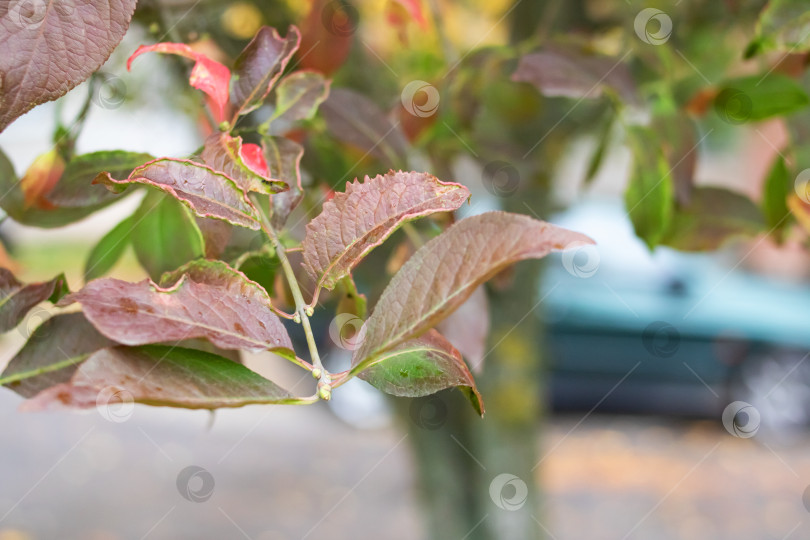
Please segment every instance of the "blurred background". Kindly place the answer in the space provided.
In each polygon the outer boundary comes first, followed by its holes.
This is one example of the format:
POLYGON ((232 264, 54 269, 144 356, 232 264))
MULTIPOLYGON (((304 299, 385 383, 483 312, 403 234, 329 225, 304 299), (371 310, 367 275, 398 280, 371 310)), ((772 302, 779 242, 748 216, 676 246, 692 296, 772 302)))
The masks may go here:
MULTIPOLYGON (((420 169, 467 186, 474 195, 458 218, 500 208, 532 215, 589 235, 597 242, 495 276, 459 324, 489 413, 481 420, 452 391, 417 400, 388 399, 360 380, 345 385, 328 405, 260 407, 205 412, 136 406, 78 413, 20 413, 21 397, 9 390, 0 391, 0 417, 5 428, 0 469, 0 539, 289 538, 532 538, 789 539, 810 535, 810 363, 808 257, 810 154, 805 149, 809 81, 806 72, 810 16, 800 2, 726 1, 636 2, 505 0, 212 1, 142 0, 125 39, 96 78, 56 102, 37 107, 0 134, 0 146, 19 176, 53 145, 53 135, 91 103, 75 145, 78 153, 120 148, 160 156, 191 156, 208 134, 199 93, 187 88, 188 65, 158 55, 144 56, 128 73, 125 59, 143 42, 182 41, 228 64, 262 25, 301 27, 303 38, 294 67, 318 70, 333 80, 330 96, 312 120, 273 129, 304 144, 303 178, 310 194, 291 220, 290 238, 299 238, 323 195, 353 179, 395 168, 420 169), (346 117, 365 127, 359 139, 346 117)), ((61 228, 45 227, 4 207, 1 262, 25 281, 45 280, 64 270, 73 290, 81 287, 86 256, 102 236, 139 206, 136 194, 61 228)), ((357 283, 373 302, 391 275, 414 249, 399 232, 357 270, 357 283)), ((296 393, 309 393, 312 382, 272 355, 242 355, 246 365, 296 393)), ((58 310, 42 304, 0 342, 0 366, 12 358, 37 326, 58 310)), ((328 333, 338 298, 324 297, 325 313, 315 324, 330 370, 349 362, 345 346, 328 333)), ((110 274, 130 281, 148 277, 136 252, 129 248, 110 274)), ((248 116, 246 129, 271 117, 271 105, 248 116)), ((443 222, 426 220, 416 230, 426 238, 437 233, 443 222)))

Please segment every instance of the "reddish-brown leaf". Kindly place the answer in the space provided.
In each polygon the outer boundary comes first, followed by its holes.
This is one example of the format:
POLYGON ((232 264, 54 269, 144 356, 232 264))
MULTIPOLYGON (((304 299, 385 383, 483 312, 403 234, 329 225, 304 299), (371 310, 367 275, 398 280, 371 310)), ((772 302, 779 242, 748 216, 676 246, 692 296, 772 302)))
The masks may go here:
POLYGON ((105 184, 114 191, 122 191, 127 184, 136 183, 154 186, 178 199, 194 211, 198 216, 221 219, 236 225, 256 230, 260 228, 255 209, 248 199, 244 190, 231 178, 207 166, 190 161, 167 158, 159 158, 133 170, 127 179, 121 180, 114 179, 107 173, 100 174, 93 182, 105 184))
POLYGON ((544 50, 524 55, 520 60, 511 80, 531 83, 544 95, 551 97, 560 96, 572 98, 596 98, 602 95, 605 88, 609 88, 627 103, 636 103, 638 99, 636 86, 628 67, 621 59, 603 56, 589 55, 570 48, 550 47, 544 50))
POLYGON ((160 286, 149 280, 133 283, 110 278, 94 280, 65 300, 81 303, 86 316, 102 334, 124 345, 139 345, 204 337, 222 349, 273 350, 286 357, 293 355, 291 341, 281 321, 271 310, 270 300, 264 289, 221 261, 201 261, 193 262, 170 274, 164 276, 160 286))
POLYGON ((9 269, 0 268, 0 332, 5 332, 14 328, 19 324, 31 308, 41 302, 48 300, 56 302, 66 290, 66 281, 64 275, 60 275, 47 282, 24 284, 18 281, 9 269))
POLYGON ((137 0, 90 0, 78 1, 42 0, 35 2, 0 2, 0 133, 18 117, 37 105, 60 97, 86 79, 102 65, 125 34, 137 0))
POLYGON ((423 335, 400 344, 382 355, 372 364, 357 375, 377 388, 391 395, 407 397, 420 397, 432 394, 444 389, 454 387, 462 387, 476 410, 480 415, 484 414, 483 402, 472 375, 462 359, 461 354, 440 334, 435 330, 430 330, 423 335))
POLYGON ((201 53, 196 52, 187 45, 182 43, 175 43, 165 42, 146 46, 142 45, 128 58, 127 67, 128 71, 134 59, 147 52, 156 52, 180 55, 195 61, 189 80, 191 85, 207 94, 211 99, 214 105, 214 116, 218 122, 225 119, 225 108, 229 100, 229 87, 231 75, 230 70, 225 66, 201 53))
POLYGON ((444 319, 464 302, 478 286, 508 266, 523 259, 543 257, 553 250, 561 250, 575 242, 593 243, 588 237, 523 215, 503 212, 489 212, 462 220, 420 248, 397 273, 383 292, 364 328, 361 346, 354 351, 352 371, 356 373, 375 360, 377 356, 410 339, 417 337, 444 319))
POLYGON ((287 184, 280 180, 270 180, 268 168, 260 149, 257 145, 243 145, 241 137, 233 137, 227 133, 214 133, 207 138, 201 156, 205 164, 231 178, 245 191, 269 194, 288 190, 287 184))
POLYGON ((297 121, 311 118, 315 113, 320 105, 328 96, 330 82, 319 73, 314 71, 300 70, 292 73, 281 80, 276 90, 276 99, 275 108, 271 121, 281 121, 287 126, 297 121))
POLYGON ((247 113, 259 107, 282 73, 294 53, 298 48, 301 38, 299 31, 295 26, 290 26, 286 37, 282 39, 274 28, 263 26, 256 35, 240 54, 234 65, 234 77, 232 87, 231 102, 236 107, 237 115, 247 113))
POLYGON ((281 228, 286 221, 289 215, 298 205, 303 197, 303 190, 301 183, 300 162, 303 156, 303 147, 297 143, 284 137, 269 136, 262 138, 262 144, 264 156, 269 169, 270 177, 282 180, 289 186, 289 190, 272 196, 272 223, 274 227, 281 228))
POLYGON ((347 183, 345 193, 336 193, 333 199, 324 203, 322 212, 307 225, 305 238, 302 244, 303 252, 303 264, 308 273, 319 285, 331 290, 340 279, 347 274, 374 248, 379 245, 404 223, 432 213, 452 211, 461 206, 470 196, 469 190, 460 184, 443 182, 426 173, 394 171, 370 179, 366 177, 364 182, 347 183))
POLYGON ((297 399, 282 388, 238 363, 204 351, 153 345, 140 347, 113 347, 100 350, 88 358, 76 371, 69 383, 60 384, 42 392, 22 405, 21 410, 36 411, 64 408, 87 408, 98 407, 101 413, 123 421, 131 411, 115 408, 133 403, 196 409, 212 409, 224 407, 238 407, 250 404, 271 404, 294 403, 297 399))
POLYGON ((490 328, 489 304, 485 287, 479 285, 469 298, 444 320, 437 325, 437 330, 460 351, 471 367, 474 372, 479 373, 483 370, 483 361, 486 354, 486 346, 490 328))

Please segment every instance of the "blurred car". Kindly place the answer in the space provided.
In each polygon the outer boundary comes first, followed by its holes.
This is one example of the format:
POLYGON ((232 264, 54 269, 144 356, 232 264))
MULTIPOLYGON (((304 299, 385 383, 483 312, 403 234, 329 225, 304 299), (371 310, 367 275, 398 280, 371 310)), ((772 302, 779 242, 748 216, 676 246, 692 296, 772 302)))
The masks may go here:
POLYGON ((547 346, 551 377, 551 403, 555 409, 641 412, 718 417, 735 400, 754 405, 764 428, 779 430, 810 425, 810 287, 757 275, 743 269, 744 254, 688 254, 661 247, 652 252, 637 238, 621 202, 587 201, 552 219, 554 223, 588 234, 598 243, 562 253, 546 267, 540 292, 547 335, 547 346))

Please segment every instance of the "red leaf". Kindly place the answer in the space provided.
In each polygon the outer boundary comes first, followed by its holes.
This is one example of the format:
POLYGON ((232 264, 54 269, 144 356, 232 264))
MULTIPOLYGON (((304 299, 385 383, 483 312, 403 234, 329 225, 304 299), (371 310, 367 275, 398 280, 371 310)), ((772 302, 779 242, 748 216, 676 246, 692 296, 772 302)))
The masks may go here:
POLYGON ((133 183, 151 185, 173 196, 188 206, 200 217, 211 217, 224 220, 236 225, 256 230, 260 228, 255 209, 248 199, 244 190, 231 178, 209 167, 191 161, 168 158, 159 158, 135 169, 126 180, 115 180, 107 173, 101 173, 93 183, 103 183, 114 191, 121 191, 129 184, 133 183))
POLYGON ((224 349, 245 349, 253 351, 272 350, 284 356, 294 356, 290 339, 281 321, 271 310, 270 300, 264 289, 221 261, 203 261, 192 262, 171 274, 164 275, 160 286, 149 280, 131 283, 111 278, 98 279, 89 283, 81 290, 66 297, 65 303, 75 301, 81 303, 86 316, 102 334, 124 345, 140 345, 197 338, 205 338, 215 345, 224 349))
POLYGON ((354 351, 352 372, 357 373, 383 353, 410 339, 417 337, 444 319, 461 305, 479 285, 515 262, 530 258, 542 258, 553 250, 561 250, 575 242, 594 243, 588 237, 523 215, 503 212, 489 212, 461 220, 420 248, 397 273, 383 292, 364 328, 363 344, 354 351))
POLYGON ((437 212, 454 211, 470 198, 470 192, 460 184, 443 182, 426 173, 391 171, 385 175, 379 175, 372 179, 366 177, 364 182, 347 183, 345 193, 337 193, 331 201, 324 203, 322 212, 306 226, 307 233, 302 245, 304 267, 318 286, 333 289, 338 280, 349 273, 372 249, 379 245, 404 223, 437 212))
POLYGON ((151 45, 142 45, 130 56, 127 62, 127 69, 129 70, 134 59, 147 52, 156 52, 180 55, 195 61, 189 81, 192 86, 206 93, 211 99, 215 106, 213 110, 215 121, 220 122, 225 120, 225 107, 229 101, 229 89, 231 74, 229 69, 222 64, 209 58, 203 54, 194 51, 187 44, 164 42, 151 45))
POLYGON ((234 180, 239 187, 248 192, 256 192, 268 194, 285 191, 289 188, 284 181, 272 179, 268 176, 268 168, 260 149, 255 145, 251 145, 246 149, 253 166, 244 160, 245 156, 245 145, 243 145, 241 137, 233 137, 227 133, 218 132, 211 135, 206 139, 204 148, 201 156, 206 165, 234 180), (264 168, 264 175, 258 172, 264 168))
POLYGON ((72 1, 2 2, 2 15, 0 19, 0 119, 0 133, 14 120, 35 106, 60 97, 86 79, 104 63, 125 34, 136 4, 136 0, 85 0, 81 2, 72 1))
POLYGON ((402 6, 411 17, 420 27, 423 31, 427 29, 427 21, 424 13, 422 4, 420 0, 390 0, 402 6))
POLYGON ((257 174, 258 174, 264 177, 269 177, 269 171, 261 146, 251 143, 243 143, 241 150, 240 155, 244 164, 257 174))
POLYGON ((358 13, 355 7, 350 4, 331 0, 314 0, 310 11, 302 25, 302 36, 300 50, 305 52, 299 59, 299 65, 303 68, 313 69, 328 76, 337 71, 345 62, 351 50, 353 40, 352 36, 357 27, 358 19, 358 13))
POLYGON ((357 375, 375 387, 391 395, 407 397, 420 397, 432 394, 444 389, 454 387, 463 387, 472 404, 478 413, 483 416, 484 412, 483 402, 472 375, 462 359, 460 353, 440 334, 435 330, 430 330, 421 337, 404 342, 381 356, 377 360, 357 375))

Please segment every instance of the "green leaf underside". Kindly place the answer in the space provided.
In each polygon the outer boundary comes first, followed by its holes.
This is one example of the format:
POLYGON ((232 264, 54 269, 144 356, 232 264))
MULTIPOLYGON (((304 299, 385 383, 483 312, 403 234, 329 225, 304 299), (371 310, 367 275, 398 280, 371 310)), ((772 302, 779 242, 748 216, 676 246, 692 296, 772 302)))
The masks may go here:
POLYGON ((126 249, 130 244, 130 236, 133 226, 133 220, 131 216, 122 221, 100 239, 98 243, 94 246, 87 258, 84 269, 84 278, 86 282, 98 278, 110 271, 122 256, 126 249))
POLYGON ((472 376, 457 350, 442 336, 433 329, 420 337, 406 342, 382 355, 372 364, 363 371, 358 376, 380 390, 391 395, 406 397, 423 397, 451 387, 465 387, 469 389, 468 396, 479 415, 483 415, 484 411, 483 403, 472 376))
POLYGON ((256 230, 260 228, 256 210, 249 201, 246 194, 233 179, 204 165, 187 160, 160 158, 135 169, 126 180, 117 180, 106 174, 99 175, 94 182, 103 183, 117 191, 123 190, 127 184, 137 183, 153 186, 171 195, 185 204, 199 216, 221 219, 236 225, 256 230))
POLYGON ((121 151, 100 151, 73 157, 67 164, 63 174, 56 185, 45 197, 50 202, 59 208, 69 208, 84 207, 111 202, 117 198, 115 194, 101 186, 91 184, 101 172, 108 172, 114 177, 126 177, 137 167, 155 158, 149 154, 121 151))
POLYGON ((588 237, 523 215, 500 212, 488 212, 462 220, 420 248, 397 273, 383 292, 371 316, 365 323, 360 347, 354 351, 351 372, 357 374, 381 354, 407 340, 419 336, 445 318, 462 304, 472 293, 476 287, 515 262, 530 258, 542 258, 553 250, 593 243, 588 237))
POLYGON ((149 280, 133 283, 110 278, 97 279, 65 299, 81 303, 86 316, 102 334, 120 343, 133 346, 203 337, 222 349, 245 349, 255 352, 270 350, 288 358, 294 357, 292 344, 284 326, 271 309, 270 299, 264 289, 221 261, 198 260, 192 262, 170 274, 165 274, 160 282, 167 286, 162 287, 149 280))
POLYGON ((153 280, 157 280, 165 272, 175 269, 189 261, 204 256, 204 243, 202 235, 193 217, 186 207, 175 199, 155 190, 149 190, 141 205, 132 217, 133 225, 129 236, 137 259, 153 280))
POLYGON ((347 183, 345 193, 336 193, 333 199, 324 204, 321 214, 307 224, 305 238, 302 244, 303 256, 302 264, 312 279, 325 288, 332 290, 340 279, 345 276, 373 249, 381 243, 406 222, 437 212, 445 212, 457 209, 471 196, 466 188, 459 184, 443 182, 426 173, 391 171, 389 173, 359 182, 347 183))
POLYGON ((671 227, 662 243, 680 250, 693 251, 715 250, 732 237, 749 237, 764 231, 765 224, 759 208, 747 197, 722 188, 702 187, 694 190, 690 205, 677 211, 673 218, 671 227))
POLYGON ((227 407, 238 407, 251 404, 273 404, 296 403, 297 399, 287 391, 238 363, 203 351, 155 345, 137 347, 114 347, 103 349, 90 356, 76 371, 70 382, 46 390, 24 404, 23 410, 42 410, 65 407, 98 407, 105 390, 116 392, 119 400, 128 398, 137 403, 195 409, 213 409, 227 407))
POLYGON ((16 327, 23 319, 31 308, 44 301, 51 299, 56 302, 65 288, 65 275, 60 275, 49 281, 36 283, 24 284, 18 281, 10 270, 0 267, 0 332, 6 332, 16 327))
POLYGON ((86 319, 82 313, 56 314, 36 328, 23 348, 14 356, 0 376, 0 384, 5 385, 24 397, 31 397, 51 386, 69 381, 75 370, 75 366, 83 361, 91 354, 103 348, 116 344, 100 334, 86 319))
POLYGON ((282 192, 288 189, 287 184, 280 180, 273 180, 264 177, 250 169, 243 161, 241 152, 242 144, 242 137, 232 137, 227 133, 214 133, 207 138, 201 156, 206 165, 234 180, 237 185, 245 191, 269 194, 282 192))

